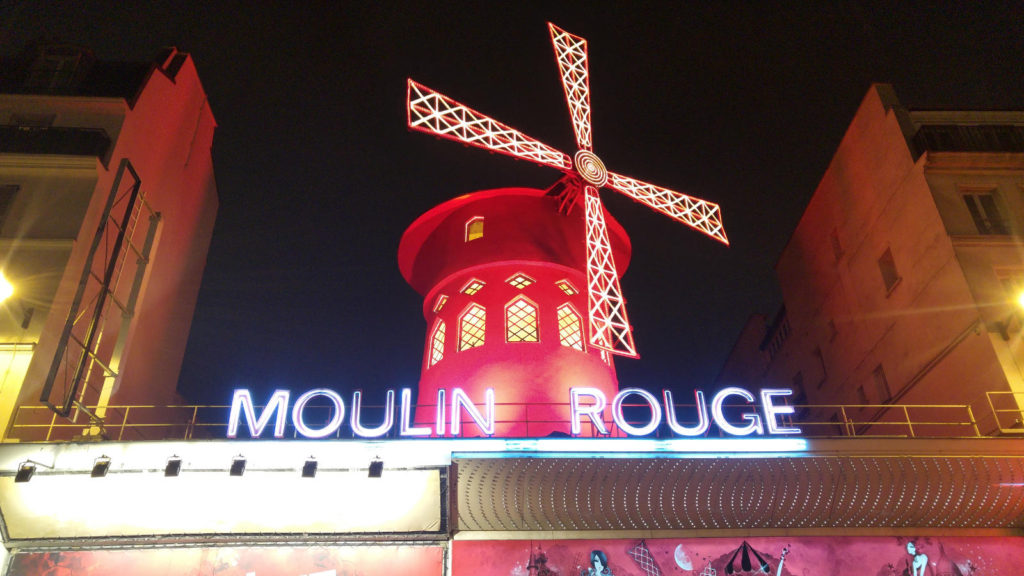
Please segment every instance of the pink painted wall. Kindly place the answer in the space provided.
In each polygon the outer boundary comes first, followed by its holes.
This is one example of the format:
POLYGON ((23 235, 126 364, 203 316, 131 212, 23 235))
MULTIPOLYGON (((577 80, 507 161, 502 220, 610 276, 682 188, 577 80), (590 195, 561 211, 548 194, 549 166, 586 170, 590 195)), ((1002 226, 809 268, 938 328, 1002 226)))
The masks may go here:
MULTIPOLYGON (((592 387, 603 391, 609 400, 619 391, 613 363, 603 360, 599 350, 586 346, 583 352, 561 344, 556 309, 567 302, 579 314, 586 344, 587 305, 584 216, 581 204, 568 215, 557 213, 557 200, 532 189, 500 189, 474 193, 442 203, 416 220, 406 231, 399 247, 399 265, 405 279, 424 297, 423 313, 427 324, 424 359, 419 387, 417 423, 433 424, 438 389, 447 389, 449 404, 453 387, 461 387, 479 407, 483 405, 485 389, 495 387, 499 401, 507 405, 497 407, 497 436, 544 436, 554 431, 568 433, 570 387, 592 387), (521 295, 537 308, 538 342, 506 342, 505 306, 521 295), (474 303, 486 309, 486 328, 484 345, 459 351, 459 319, 474 303), (439 319, 446 325, 444 359, 430 365, 430 336, 439 319), (466 242, 466 223, 476 217, 484 217, 484 237, 466 242), (507 284, 506 279, 520 272, 536 281, 522 290, 507 284), (485 287, 471 296, 460 291, 472 278, 485 282, 485 287), (578 292, 568 296, 555 283, 566 278, 578 292), (433 311, 439 294, 449 298, 440 312, 433 311)), ((621 275, 629 264, 630 244, 623 228, 605 213, 618 271, 621 275)), ((463 430, 475 436, 477 427, 470 425, 463 430)))

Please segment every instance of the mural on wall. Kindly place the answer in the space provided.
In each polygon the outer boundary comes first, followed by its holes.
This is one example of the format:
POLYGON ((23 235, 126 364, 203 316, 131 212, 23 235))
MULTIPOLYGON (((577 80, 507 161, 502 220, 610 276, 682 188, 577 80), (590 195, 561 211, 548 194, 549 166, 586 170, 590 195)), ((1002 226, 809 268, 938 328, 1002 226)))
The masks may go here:
POLYGON ((405 576, 440 576, 442 572, 442 548, 437 546, 369 546, 284 547, 160 548, 128 550, 84 550, 37 553, 17 553, 12 558, 9 576, 109 576, 129 574, 139 576, 365 576, 387 573, 401 574, 405 576))
POLYGON ((498 576, 749 576, 767 574, 773 576, 946 576, 1018 576, 1024 565, 1024 538, 1010 537, 789 537, 611 540, 501 541, 457 541, 453 543, 452 574, 482 574, 498 576))

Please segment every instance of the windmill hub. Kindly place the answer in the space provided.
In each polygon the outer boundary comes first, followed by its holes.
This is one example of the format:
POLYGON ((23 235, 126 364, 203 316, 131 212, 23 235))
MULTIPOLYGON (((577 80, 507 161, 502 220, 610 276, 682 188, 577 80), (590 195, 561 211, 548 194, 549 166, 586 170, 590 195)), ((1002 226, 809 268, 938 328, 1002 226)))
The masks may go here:
POLYGON ((581 178, 588 183, 598 188, 602 187, 607 183, 608 177, 608 173, 602 161, 593 153, 588 150, 581 149, 574 156, 573 163, 576 171, 581 178))

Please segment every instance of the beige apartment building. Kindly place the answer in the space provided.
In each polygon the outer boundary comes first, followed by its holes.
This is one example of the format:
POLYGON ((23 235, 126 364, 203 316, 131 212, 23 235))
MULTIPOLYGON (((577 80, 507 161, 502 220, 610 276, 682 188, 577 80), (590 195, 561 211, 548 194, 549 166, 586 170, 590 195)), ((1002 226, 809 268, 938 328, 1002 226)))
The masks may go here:
POLYGON ((107 408, 112 405, 175 404, 175 389, 218 205, 210 151, 215 123, 191 57, 172 48, 163 51, 154 62, 129 63, 97 61, 88 50, 67 44, 40 43, 2 64, 0 79, 0 267, 13 288, 0 313, 0 439, 15 440, 55 439, 50 422, 62 423, 62 437, 106 437, 105 421, 122 418, 107 408))
POLYGON ((784 304, 774 319, 752 316, 718 378, 722 382, 794 387, 798 404, 831 405, 800 414, 808 422, 838 422, 841 426, 819 425, 812 433, 855 433, 866 429, 889 434, 972 434, 970 420, 975 420, 981 434, 1021 432, 1020 407, 1024 405, 1024 334, 1021 330, 1022 307, 1017 301, 1024 287, 1024 112, 909 111, 901 107, 889 85, 875 85, 868 91, 776 266, 784 304), (923 423, 912 431, 902 425, 867 426, 865 422, 908 421, 923 423), (951 429, 926 422, 962 422, 951 429), (838 404, 868 406, 861 409, 839 409, 838 404), (952 405, 964 408, 932 409, 933 405, 952 405))

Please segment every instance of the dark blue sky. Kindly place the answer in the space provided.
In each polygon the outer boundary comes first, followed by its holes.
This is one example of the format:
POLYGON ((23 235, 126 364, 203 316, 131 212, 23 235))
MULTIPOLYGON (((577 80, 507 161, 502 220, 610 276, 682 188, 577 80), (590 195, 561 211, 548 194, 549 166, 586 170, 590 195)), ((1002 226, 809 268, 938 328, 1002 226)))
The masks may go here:
POLYGON ((773 313, 781 301, 772 268, 870 83, 892 82, 903 103, 912 108, 1024 109, 1024 4, 998 2, 891 6, 859 3, 642 2, 443 3, 204 3, 50 2, 8 0, 0 5, 0 52, 14 54, 29 40, 43 36, 90 45, 102 59, 151 59, 166 44, 192 52, 218 123, 213 152, 221 206, 179 388, 191 402, 226 403, 234 386, 350 389, 416 386, 425 328, 418 295, 403 282, 395 260, 400 234, 418 215, 444 200, 475 190, 509 186, 547 187, 558 178, 557 172, 406 131, 404 105, 406 77, 413 78, 570 154, 574 140, 545 23, 550 21, 589 40, 595 151, 612 170, 720 203, 732 246, 725 247, 615 193, 604 191, 605 204, 633 238, 633 261, 622 282, 641 360, 617 360, 621 384, 652 389, 709 387, 749 313, 773 313))

